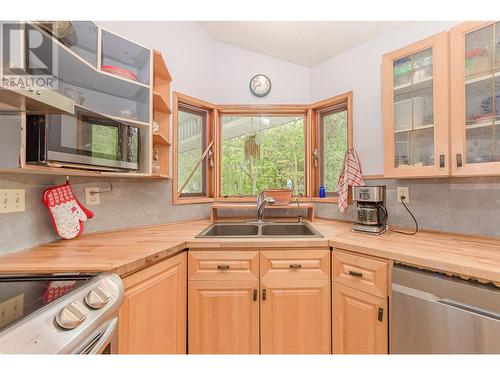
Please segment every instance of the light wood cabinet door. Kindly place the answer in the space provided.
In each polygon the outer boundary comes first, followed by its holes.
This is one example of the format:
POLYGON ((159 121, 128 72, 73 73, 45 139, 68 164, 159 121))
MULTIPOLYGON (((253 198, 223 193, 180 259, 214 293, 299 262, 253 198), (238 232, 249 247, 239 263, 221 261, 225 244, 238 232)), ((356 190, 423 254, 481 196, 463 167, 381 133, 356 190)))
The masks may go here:
POLYGON ((446 176, 450 174, 449 147, 449 104, 448 33, 444 32, 382 56, 382 83, 384 138, 384 177, 413 177, 446 176))
POLYGON ((451 122, 452 143, 451 147, 452 157, 452 174, 458 176, 489 175, 500 175, 500 26, 500 22, 465 22, 455 27, 450 30, 451 122))
POLYGON ((188 342, 190 354, 259 354, 259 310, 258 291, 259 285, 258 281, 189 281, 188 302, 189 309, 188 316, 188 342))
POLYGON ((261 281, 261 354, 331 354, 331 343, 330 284, 330 280, 303 280, 280 279, 261 281))
POLYGON ((388 354, 388 326, 387 299, 374 296, 346 286, 338 283, 333 283, 333 289, 332 293, 333 299, 333 330, 332 334, 333 340, 333 354, 388 354))
POLYGON ((129 276, 124 279, 125 291, 124 301, 119 311, 119 353, 128 354, 186 354, 186 338, 187 266, 186 253, 182 253, 129 276))

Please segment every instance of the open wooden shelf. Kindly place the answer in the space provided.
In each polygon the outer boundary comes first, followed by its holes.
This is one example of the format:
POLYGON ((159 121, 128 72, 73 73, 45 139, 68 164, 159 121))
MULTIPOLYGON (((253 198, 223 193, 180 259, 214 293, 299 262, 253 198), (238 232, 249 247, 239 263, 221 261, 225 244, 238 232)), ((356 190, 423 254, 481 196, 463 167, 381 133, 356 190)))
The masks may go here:
POLYGON ((171 76, 165 63, 162 55, 160 51, 154 50, 153 51, 153 56, 154 72, 155 76, 156 76, 167 81, 171 82, 172 80, 171 76))
POLYGON ((159 132, 157 133, 153 133, 153 143, 157 144, 170 145, 172 145, 171 144, 168 138, 163 134, 159 132))
POLYGON ((153 106, 155 111, 159 111, 163 112, 167 114, 171 114, 171 111, 163 96, 158 92, 155 89, 153 92, 153 106))
POLYGON ((170 116, 171 112, 170 105, 170 88, 171 76, 160 52, 153 50, 153 101, 152 105, 153 119, 158 125, 159 131, 153 133, 153 154, 158 153, 158 163, 153 162, 152 169, 152 173, 151 177, 156 178, 161 178, 166 179, 171 178, 170 171, 170 152, 171 148, 170 133, 170 116))

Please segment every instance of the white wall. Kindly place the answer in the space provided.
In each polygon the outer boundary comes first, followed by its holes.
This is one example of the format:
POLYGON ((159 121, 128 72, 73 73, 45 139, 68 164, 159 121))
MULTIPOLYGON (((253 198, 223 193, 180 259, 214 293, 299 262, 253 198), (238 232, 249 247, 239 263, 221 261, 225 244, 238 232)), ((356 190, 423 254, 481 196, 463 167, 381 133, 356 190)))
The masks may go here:
POLYGON ((383 174, 383 134, 381 112, 381 88, 380 65, 382 55, 439 32, 447 30, 460 22, 442 21, 424 21, 412 22, 391 30, 385 34, 361 44, 320 64, 312 69, 216 41, 196 22, 186 21, 150 22, 102 21, 100 25, 122 35, 145 45, 162 51, 173 78, 172 89, 190 95, 218 104, 297 104, 317 101, 353 90, 354 145, 361 159, 364 174, 383 174), (250 78, 256 73, 263 73, 269 76, 272 82, 272 89, 269 95, 263 98, 253 96, 248 87, 250 78))
POLYGON ((219 104, 257 104, 308 103, 311 97, 310 70, 309 68, 215 41, 196 21, 99 21, 99 25, 132 40, 161 51, 172 76, 172 90, 184 93, 201 99, 219 104), (252 95, 249 89, 249 81, 256 73, 263 73, 269 76, 272 82, 272 89, 269 95, 264 98, 259 98, 252 95))
POLYGON ((308 104, 311 98, 310 69, 306 67, 270 57, 223 43, 215 42, 215 67, 213 92, 214 92, 214 102, 222 104, 308 104), (259 73, 264 73, 271 79, 272 85, 271 92, 264 98, 255 97, 250 91, 249 84, 250 78, 259 73))
POLYGON ((354 146, 360 158, 364 174, 383 174, 383 135, 381 105, 381 76, 380 67, 382 55, 432 35, 448 29, 459 22, 432 21, 426 22, 419 21, 398 27, 381 36, 363 43, 313 68, 311 74, 312 101, 316 101, 349 91, 353 91, 353 114, 354 146))
POLYGON ((212 87, 215 59, 215 40, 200 26, 199 22, 189 21, 101 21, 97 24, 127 38, 151 48, 161 51, 173 79, 171 90, 185 93, 209 101, 213 99, 212 92, 212 87))

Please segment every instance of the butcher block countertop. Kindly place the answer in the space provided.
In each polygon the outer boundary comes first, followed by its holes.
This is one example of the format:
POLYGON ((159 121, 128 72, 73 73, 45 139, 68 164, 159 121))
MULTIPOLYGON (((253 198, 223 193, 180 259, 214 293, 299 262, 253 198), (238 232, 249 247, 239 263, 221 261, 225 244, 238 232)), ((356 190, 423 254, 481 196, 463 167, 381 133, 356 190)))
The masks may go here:
POLYGON ((336 248, 384 258, 413 265, 500 283, 500 240, 448 234, 425 232, 412 236, 389 232, 376 236, 351 232, 351 224, 332 220, 318 219, 311 224, 325 237, 321 238, 271 238, 247 239, 193 238, 210 224, 209 219, 152 226, 103 233, 89 234, 73 240, 63 240, 0 256, 0 274, 79 272, 115 272, 123 276, 136 271, 188 248, 192 249, 211 248, 215 249, 234 248, 265 248, 269 247, 284 248, 302 247, 311 248, 332 246, 336 248))

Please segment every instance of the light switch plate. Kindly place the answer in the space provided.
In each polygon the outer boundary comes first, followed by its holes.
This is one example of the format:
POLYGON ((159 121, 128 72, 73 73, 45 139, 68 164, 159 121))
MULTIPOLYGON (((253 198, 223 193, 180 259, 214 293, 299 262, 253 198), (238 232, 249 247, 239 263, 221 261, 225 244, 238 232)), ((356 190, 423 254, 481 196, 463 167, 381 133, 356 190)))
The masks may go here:
POLYGON ((100 196, 99 191, 100 191, 98 187, 90 187, 92 188, 87 188, 85 189, 86 197, 86 203, 88 206, 95 205, 100 205, 100 196), (98 193, 96 194, 91 194, 93 193, 98 193))
POLYGON ((0 189, 0 213, 4 213, 23 212, 25 211, 25 189, 0 189))
POLYGON ((405 196, 404 202, 407 203, 409 203, 409 187, 397 187, 397 202, 400 203, 401 203, 401 196, 405 196))

